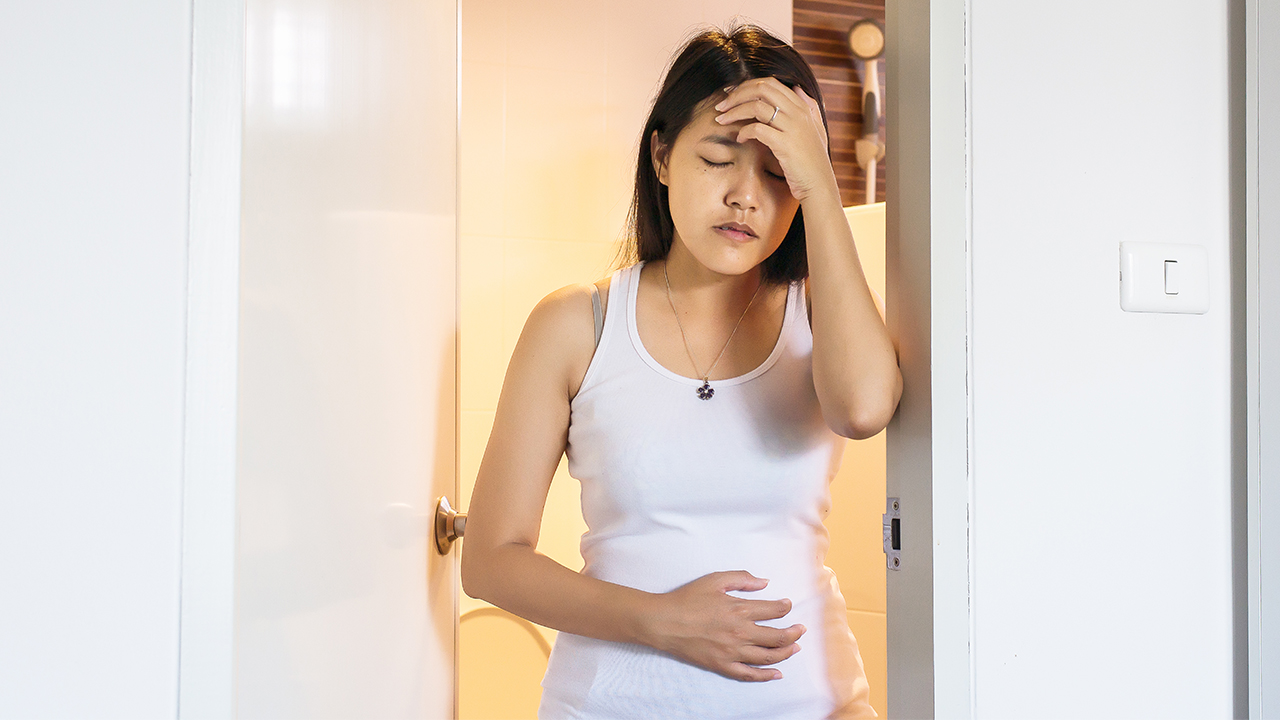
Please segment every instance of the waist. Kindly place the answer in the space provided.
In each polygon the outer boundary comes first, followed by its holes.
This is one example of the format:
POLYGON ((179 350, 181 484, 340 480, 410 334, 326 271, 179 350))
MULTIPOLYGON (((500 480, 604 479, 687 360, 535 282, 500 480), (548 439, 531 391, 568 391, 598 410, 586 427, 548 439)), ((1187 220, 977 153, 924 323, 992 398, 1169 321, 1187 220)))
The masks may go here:
POLYGON ((702 532, 651 532, 636 534, 617 533, 604 537, 588 535, 582 541, 582 554, 585 562, 583 573, 591 577, 653 593, 668 592, 710 573, 726 571, 744 571, 770 582, 763 590, 752 592, 733 592, 737 596, 764 599, 788 598, 797 602, 828 590, 831 575, 824 565, 828 543, 825 534, 803 537, 785 533, 750 533, 727 536, 709 529, 702 532))

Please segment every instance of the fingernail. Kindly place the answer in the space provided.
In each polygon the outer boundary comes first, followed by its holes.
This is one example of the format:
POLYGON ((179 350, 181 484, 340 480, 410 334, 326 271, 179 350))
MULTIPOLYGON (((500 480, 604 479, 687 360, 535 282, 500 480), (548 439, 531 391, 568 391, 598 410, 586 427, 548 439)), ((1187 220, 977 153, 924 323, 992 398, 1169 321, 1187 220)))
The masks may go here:
POLYGON ((783 676, 781 672, 775 670, 773 675, 774 679, 782 679, 783 676))
POLYGON ((715 118, 716 122, 723 124, 725 115, 721 114, 723 115, 719 115, 715 118))
POLYGON ((723 111, 728 101, 722 101, 715 105, 715 109, 719 111, 723 111))

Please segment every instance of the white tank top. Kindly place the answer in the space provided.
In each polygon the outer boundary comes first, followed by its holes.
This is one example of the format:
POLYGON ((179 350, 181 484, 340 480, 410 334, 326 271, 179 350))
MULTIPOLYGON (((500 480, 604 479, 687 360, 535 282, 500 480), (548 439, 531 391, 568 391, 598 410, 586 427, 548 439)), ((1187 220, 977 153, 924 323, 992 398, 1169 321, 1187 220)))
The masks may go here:
POLYGON ((545 674, 539 719, 758 718, 762 720, 874 717, 861 660, 834 574, 823 565, 830 540, 822 521, 830 508, 829 482, 838 467, 845 443, 823 421, 812 380, 811 341, 802 283, 789 285, 783 327, 772 353, 759 367, 739 377, 711 381, 715 396, 705 401, 695 393, 703 381, 678 375, 659 364, 644 348, 637 330, 635 311, 641 263, 613 273, 602 335, 571 409, 567 451, 569 473, 580 481, 582 510, 588 529, 580 541, 585 575, 654 593, 667 592, 713 571, 744 570, 770 581, 765 590, 732 594, 763 599, 791 598, 794 607, 786 617, 761 624, 784 628, 798 622, 806 626, 799 653, 776 665, 785 677, 761 683, 738 682, 641 645, 605 641, 559 633, 545 674))

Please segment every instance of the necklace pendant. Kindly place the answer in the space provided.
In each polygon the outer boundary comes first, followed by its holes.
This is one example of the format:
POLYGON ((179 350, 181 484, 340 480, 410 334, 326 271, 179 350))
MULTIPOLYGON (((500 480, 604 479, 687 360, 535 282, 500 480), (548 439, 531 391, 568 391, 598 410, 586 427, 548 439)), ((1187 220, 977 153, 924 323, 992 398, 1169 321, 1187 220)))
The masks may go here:
POLYGON ((703 400, 707 400, 711 399, 715 391, 709 384, 708 380, 704 379, 703 385, 697 388, 696 392, 699 398, 703 400))

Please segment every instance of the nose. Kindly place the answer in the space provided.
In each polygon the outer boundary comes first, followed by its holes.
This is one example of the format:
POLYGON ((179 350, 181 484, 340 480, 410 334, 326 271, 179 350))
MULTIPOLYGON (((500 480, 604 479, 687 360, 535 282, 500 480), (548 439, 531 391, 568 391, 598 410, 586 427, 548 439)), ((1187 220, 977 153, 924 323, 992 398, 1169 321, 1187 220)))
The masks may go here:
POLYGON ((726 192, 725 204, 738 210, 745 211, 759 209, 759 204, 763 195, 765 180, 762 169, 755 167, 750 167, 751 163, 742 163, 732 177, 731 183, 726 192))

